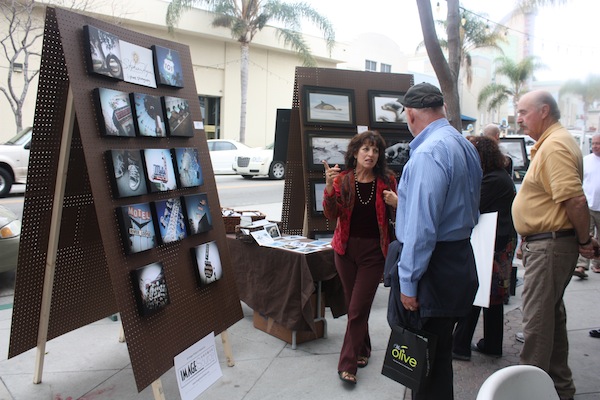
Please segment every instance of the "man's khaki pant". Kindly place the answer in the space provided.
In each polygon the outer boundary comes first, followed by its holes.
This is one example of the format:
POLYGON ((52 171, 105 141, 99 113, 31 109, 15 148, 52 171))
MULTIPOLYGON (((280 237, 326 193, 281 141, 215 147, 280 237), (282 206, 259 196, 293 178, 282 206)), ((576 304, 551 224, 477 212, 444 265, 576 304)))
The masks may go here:
POLYGON ((523 296, 523 319, 525 340, 520 357, 521 364, 527 364, 537 366, 547 372, 553 380, 556 390, 561 398, 570 398, 574 396, 575 390, 571 371, 568 365, 568 356, 569 348, 566 325, 566 312, 563 300, 563 294, 570 280, 578 258, 578 246, 576 238, 572 236, 563 238, 542 240, 522 243, 523 263, 525 270, 523 296))

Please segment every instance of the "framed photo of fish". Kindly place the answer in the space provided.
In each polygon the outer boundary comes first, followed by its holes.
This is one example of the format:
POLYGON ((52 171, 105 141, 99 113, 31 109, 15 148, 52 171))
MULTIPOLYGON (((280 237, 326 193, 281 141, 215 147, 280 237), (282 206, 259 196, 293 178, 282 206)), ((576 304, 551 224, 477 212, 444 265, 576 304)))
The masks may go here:
POLYGON ((337 164, 340 168, 344 169, 345 163, 345 157, 349 143, 354 135, 353 133, 335 133, 319 131, 308 131, 306 136, 307 142, 307 166, 309 170, 316 171, 324 171, 323 161, 326 161, 331 167, 337 164))
POLYGON ((355 108, 354 91, 351 89, 333 88, 310 86, 303 86, 304 112, 304 121, 305 125, 318 125, 348 127, 355 127, 356 123, 355 118, 355 108))
POLYGON ((386 142, 386 149, 385 154, 388 167, 394 171, 401 174, 402 171, 409 159, 409 154, 410 150, 409 145, 412 138, 409 134, 396 133, 394 134, 385 133, 381 134, 386 142))
POLYGON ((370 117, 370 127, 373 128, 408 129, 406 116, 404 107, 401 103, 406 93, 400 92, 368 90, 368 98, 370 117))

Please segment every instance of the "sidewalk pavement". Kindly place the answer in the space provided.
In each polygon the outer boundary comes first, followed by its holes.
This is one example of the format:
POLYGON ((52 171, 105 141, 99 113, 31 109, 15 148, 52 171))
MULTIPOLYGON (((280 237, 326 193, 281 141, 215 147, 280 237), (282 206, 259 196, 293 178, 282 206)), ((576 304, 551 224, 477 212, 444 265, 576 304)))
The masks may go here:
MULTIPOLYGON (((224 400, 347 399, 410 399, 410 391, 380 374, 390 331, 386 319, 389 290, 381 285, 375 298, 370 319, 370 328, 373 350, 369 365, 358 372, 358 383, 355 387, 343 384, 337 377, 337 363, 346 324, 346 317, 335 319, 326 311, 328 334, 326 338, 299 344, 297 350, 292 350, 290 345, 253 327, 252 310, 242 303, 244 318, 228 329, 235 361, 235 367, 227 367, 221 343, 217 336, 217 348, 223 376, 198 399, 224 400)), ((118 342, 120 322, 106 318, 47 342, 42 384, 32 384, 35 361, 35 348, 7 361, 12 307, 12 285, 0 274, 0 400, 74 400, 114 400, 153 399, 151 386, 137 393, 126 344, 118 342)), ((600 293, 600 274, 591 273, 588 280, 574 278, 565 293, 571 354, 570 362, 577 388, 576 400, 600 399, 600 381, 596 378, 600 367, 600 340, 589 337, 588 330, 600 327, 600 309, 596 306, 600 293)), ((521 330, 522 313, 520 307, 521 285, 505 309, 504 357, 497 359, 474 353, 470 362, 454 361, 454 386, 456 400, 474 400, 481 385, 490 374, 506 366, 518 364, 521 345, 514 338, 515 333, 521 330)), ((161 377, 165 398, 169 400, 180 399, 174 372, 172 368, 161 377)), ((482 324, 481 317, 474 340, 481 338, 482 324)), ((278 218, 260 208, 254 208, 265 212, 272 221, 278 218)), ((519 277, 524 272, 519 266, 519 277)))

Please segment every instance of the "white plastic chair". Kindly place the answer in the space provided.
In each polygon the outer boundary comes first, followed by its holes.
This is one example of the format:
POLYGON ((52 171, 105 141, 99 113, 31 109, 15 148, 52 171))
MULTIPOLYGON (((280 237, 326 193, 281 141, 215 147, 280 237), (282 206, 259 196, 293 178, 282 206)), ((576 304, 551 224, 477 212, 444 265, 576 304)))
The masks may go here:
POLYGON ((558 400, 559 397, 554 387, 553 381, 547 373, 541 369, 537 367, 529 365, 516 365, 507 367, 497 371, 486 379, 479 391, 476 400, 558 400))

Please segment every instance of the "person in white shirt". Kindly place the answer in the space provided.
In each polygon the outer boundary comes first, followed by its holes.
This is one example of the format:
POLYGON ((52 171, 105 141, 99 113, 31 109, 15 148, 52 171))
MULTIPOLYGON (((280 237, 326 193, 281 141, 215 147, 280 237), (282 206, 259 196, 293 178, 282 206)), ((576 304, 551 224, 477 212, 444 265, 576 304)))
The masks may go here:
MULTIPOLYGON (((600 133, 596 133, 592 138, 592 153, 583 158, 584 169, 583 184, 583 188, 588 204, 590 215, 590 235, 598 239, 600 235, 600 133)), ((587 278, 586 270, 590 269, 596 273, 600 273, 600 260, 596 259, 588 259, 580 256, 577 265, 573 274, 583 279, 587 278)))

